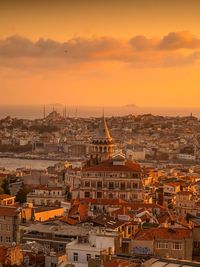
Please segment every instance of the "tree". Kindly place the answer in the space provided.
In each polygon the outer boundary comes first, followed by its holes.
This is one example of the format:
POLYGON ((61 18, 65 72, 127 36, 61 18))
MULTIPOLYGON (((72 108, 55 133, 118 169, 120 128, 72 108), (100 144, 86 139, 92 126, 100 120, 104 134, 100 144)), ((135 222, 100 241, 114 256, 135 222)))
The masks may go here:
POLYGON ((4 194, 4 191, 2 187, 0 187, 0 194, 4 194))
POLYGON ((30 191, 30 190, 27 186, 23 186, 18 192, 16 196, 16 201, 20 203, 25 203, 27 200, 27 195, 30 191))
POLYGON ((9 183, 8 179, 4 179, 1 186, 4 191, 5 194, 10 194, 9 183))

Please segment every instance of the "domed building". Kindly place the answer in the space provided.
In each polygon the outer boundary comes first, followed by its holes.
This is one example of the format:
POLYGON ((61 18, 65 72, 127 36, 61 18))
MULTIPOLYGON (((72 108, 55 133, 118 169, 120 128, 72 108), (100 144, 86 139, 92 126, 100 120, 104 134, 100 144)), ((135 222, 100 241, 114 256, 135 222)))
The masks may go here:
POLYGON ((91 158, 86 165, 82 168, 81 177, 81 183, 79 188, 72 193, 74 193, 73 198, 78 197, 82 199, 86 198, 99 199, 123 199, 129 201, 143 201, 143 193, 142 174, 140 165, 138 163, 127 160, 124 154, 121 153, 113 154, 114 144, 112 137, 110 135, 108 127, 105 118, 103 117, 98 130, 94 137, 92 141, 93 154, 91 158))

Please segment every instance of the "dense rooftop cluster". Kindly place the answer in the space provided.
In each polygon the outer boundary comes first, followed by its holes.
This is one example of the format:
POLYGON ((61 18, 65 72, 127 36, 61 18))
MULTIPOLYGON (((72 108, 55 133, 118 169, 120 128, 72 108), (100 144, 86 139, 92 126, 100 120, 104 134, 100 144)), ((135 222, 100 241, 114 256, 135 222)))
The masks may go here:
POLYGON ((199 120, 191 115, 187 117, 165 117, 148 115, 104 118, 91 118, 85 119, 63 117, 54 111, 45 118, 32 121, 12 119, 8 117, 0 121, 0 148, 10 149, 0 155, 5 157, 44 158, 63 159, 46 169, 17 168, 13 170, 0 169, 0 262, 6 266, 88 267, 125 266, 129 267, 180 266, 199 266, 200 258, 200 178, 199 157, 199 120))

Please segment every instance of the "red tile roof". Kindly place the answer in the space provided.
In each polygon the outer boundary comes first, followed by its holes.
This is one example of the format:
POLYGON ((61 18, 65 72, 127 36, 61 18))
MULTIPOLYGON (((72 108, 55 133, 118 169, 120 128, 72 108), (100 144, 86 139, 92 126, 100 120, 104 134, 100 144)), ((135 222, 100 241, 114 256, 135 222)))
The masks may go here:
POLYGON ((137 210, 141 208, 149 209, 150 210, 155 209, 159 209, 163 211, 166 211, 167 209, 165 207, 158 204, 152 203, 153 204, 149 203, 142 203, 134 202, 130 202, 126 204, 124 204, 130 207, 134 210, 137 210))
POLYGON ((88 203, 89 205, 89 203, 98 205, 102 205, 117 206, 122 206, 122 204, 128 204, 128 202, 124 200, 120 199, 97 199, 87 198, 83 198, 85 199, 81 199, 79 200, 83 203, 88 203))
POLYGON ((113 165, 113 160, 107 160, 93 166, 87 166, 87 165, 83 167, 82 171, 85 172, 83 171, 87 172, 90 171, 95 172, 93 171, 117 172, 121 171, 124 172, 140 172, 141 170, 140 164, 129 161, 125 161, 125 165, 113 165))
POLYGON ((76 204, 69 210, 68 217, 74 219, 74 215, 76 217, 77 215, 80 219, 80 221, 84 221, 88 216, 88 208, 87 204, 78 203, 80 204, 76 204))
POLYGON ((70 218, 67 216, 63 217, 59 220, 62 222, 66 223, 70 225, 75 225, 79 222, 77 220, 70 218))
POLYGON ((81 199, 77 199, 72 201, 72 205, 76 204, 80 201, 82 203, 93 204, 98 205, 102 205, 107 206, 105 205, 112 206, 117 206, 121 207, 124 206, 129 207, 133 210, 137 210, 143 208, 151 210, 154 209, 159 209, 163 211, 164 211, 168 210, 164 207, 160 205, 153 203, 152 204, 140 202, 136 201, 137 202, 127 202, 126 200, 120 199, 99 199, 87 198, 83 198, 81 199))
POLYGON ((4 216, 13 217, 18 215, 20 211, 18 208, 11 206, 0 206, 0 216, 4 216))
POLYGON ((135 239, 138 240, 151 240, 155 239, 174 240, 180 240, 191 237, 192 232, 190 229, 176 228, 154 228, 150 229, 145 229, 141 230, 136 234, 135 239))

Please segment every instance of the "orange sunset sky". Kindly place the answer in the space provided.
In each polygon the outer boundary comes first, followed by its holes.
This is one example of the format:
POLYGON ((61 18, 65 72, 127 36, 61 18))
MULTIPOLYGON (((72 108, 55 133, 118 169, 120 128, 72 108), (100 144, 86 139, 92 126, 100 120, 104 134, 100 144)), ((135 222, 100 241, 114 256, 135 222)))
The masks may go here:
POLYGON ((0 0, 0 104, 38 104, 61 103, 69 105, 122 105, 134 103, 139 106, 146 106, 199 107, 200 103, 200 0, 194 0, 108 0, 94 1, 80 0, 37 0, 0 0))

